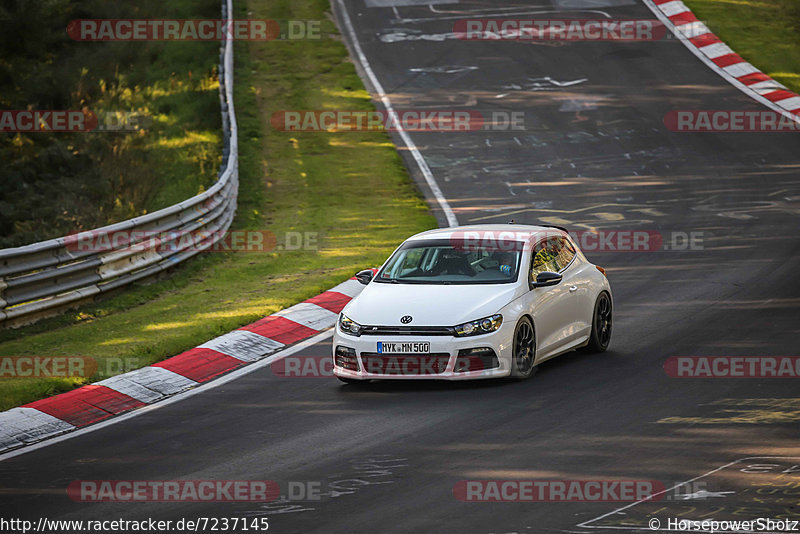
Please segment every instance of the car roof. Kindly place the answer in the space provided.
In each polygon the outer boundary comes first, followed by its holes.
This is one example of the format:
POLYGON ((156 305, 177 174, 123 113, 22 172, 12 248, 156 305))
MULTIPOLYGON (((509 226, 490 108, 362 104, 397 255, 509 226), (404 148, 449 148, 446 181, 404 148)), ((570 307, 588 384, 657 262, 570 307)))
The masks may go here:
POLYGON ((525 242, 542 237, 546 235, 562 235, 567 234, 566 230, 562 228, 554 226, 538 225, 525 225, 524 224, 494 224, 472 225, 434 229, 411 236, 408 240, 441 239, 448 239, 454 236, 462 235, 467 232, 475 232, 496 238, 503 234, 504 239, 508 240, 523 241, 525 242))

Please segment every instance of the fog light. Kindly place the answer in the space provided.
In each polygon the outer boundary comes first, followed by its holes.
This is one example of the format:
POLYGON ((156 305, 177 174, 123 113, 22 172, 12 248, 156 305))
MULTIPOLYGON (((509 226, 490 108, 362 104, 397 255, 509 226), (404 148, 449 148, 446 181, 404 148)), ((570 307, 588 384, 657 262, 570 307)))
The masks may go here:
POLYGON ((481 348, 461 349, 458 354, 454 369, 455 372, 469 372, 486 370, 499 367, 499 361, 494 350, 488 347, 481 348))
POLYGON ((355 349, 343 346, 337 346, 335 350, 335 356, 334 361, 336 366, 342 368, 354 371, 360 371, 355 349))

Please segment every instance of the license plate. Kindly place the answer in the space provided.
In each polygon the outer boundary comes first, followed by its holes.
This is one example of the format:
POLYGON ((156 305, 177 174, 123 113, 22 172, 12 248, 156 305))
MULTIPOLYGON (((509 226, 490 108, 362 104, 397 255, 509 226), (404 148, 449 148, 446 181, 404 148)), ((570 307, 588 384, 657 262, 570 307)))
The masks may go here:
POLYGON ((426 354, 430 352, 430 342, 377 342, 377 352, 383 354, 426 354))

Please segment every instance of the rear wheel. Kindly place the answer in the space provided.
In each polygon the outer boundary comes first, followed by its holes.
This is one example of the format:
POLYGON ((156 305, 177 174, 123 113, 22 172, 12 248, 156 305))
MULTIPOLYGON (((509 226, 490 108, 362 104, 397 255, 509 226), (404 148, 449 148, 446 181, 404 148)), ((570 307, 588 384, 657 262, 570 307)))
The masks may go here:
POLYGON ((534 364, 536 343, 535 340, 535 331, 532 323, 527 317, 523 317, 518 323, 515 330, 513 348, 512 375, 519 379, 526 379, 535 373, 536 367, 534 364))
POLYGON ((609 294, 604 291, 598 297, 595 304, 592 325, 592 329, 587 349, 593 352, 603 352, 607 350, 610 342, 612 330, 612 314, 613 308, 611 299, 609 294))

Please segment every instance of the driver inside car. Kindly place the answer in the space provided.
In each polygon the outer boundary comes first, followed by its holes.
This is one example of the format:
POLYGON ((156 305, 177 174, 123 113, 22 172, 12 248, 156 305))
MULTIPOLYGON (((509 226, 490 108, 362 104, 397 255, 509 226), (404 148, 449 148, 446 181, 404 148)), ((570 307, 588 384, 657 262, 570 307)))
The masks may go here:
POLYGON ((510 277, 515 271, 515 254, 511 253, 503 252, 497 252, 492 256, 498 263, 497 268, 503 275, 510 277))

